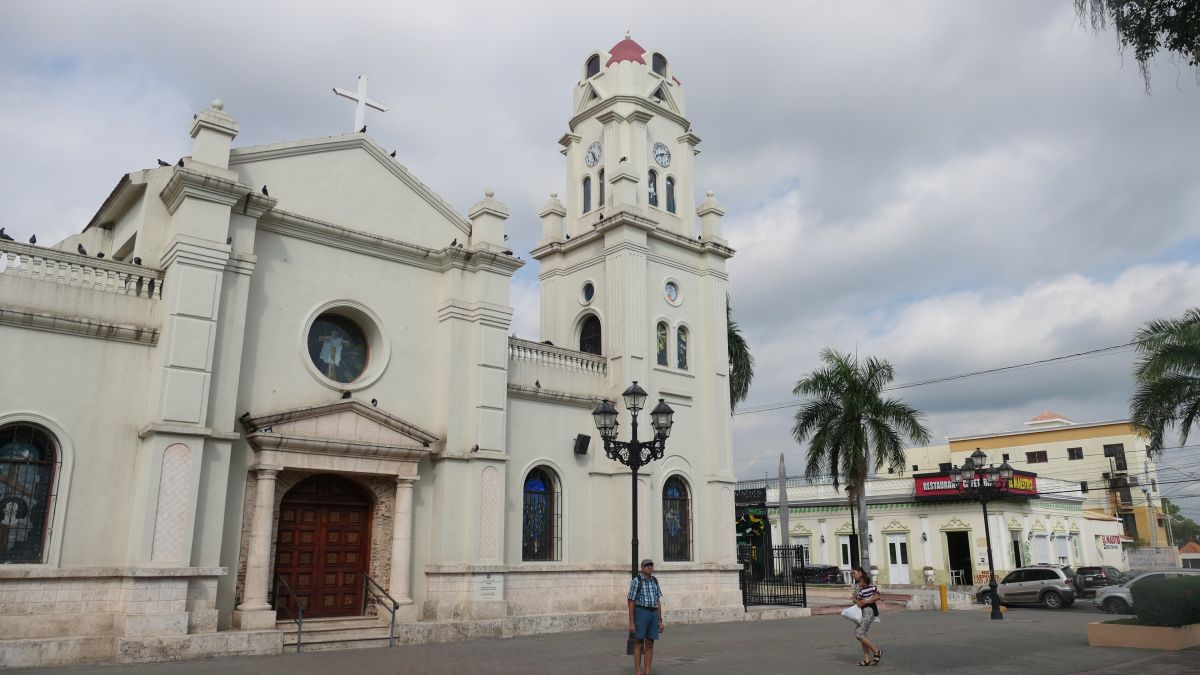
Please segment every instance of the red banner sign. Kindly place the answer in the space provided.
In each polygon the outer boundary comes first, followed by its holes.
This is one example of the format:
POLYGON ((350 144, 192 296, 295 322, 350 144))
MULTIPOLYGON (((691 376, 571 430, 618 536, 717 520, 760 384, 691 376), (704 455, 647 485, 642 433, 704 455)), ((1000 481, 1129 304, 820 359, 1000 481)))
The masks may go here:
MULTIPOLYGON (((914 477, 915 497, 919 499, 926 498, 941 498, 956 497, 960 495, 959 484, 952 481, 947 474, 914 477)), ((1033 497, 1037 495, 1036 474, 1020 472, 1013 475, 1008 484, 1004 494, 1025 497, 1033 497)), ((990 486, 991 482, 984 478, 979 474, 972 480, 968 481, 971 487, 990 486)), ((1000 478, 998 487, 1004 488, 1004 480, 1000 478)))

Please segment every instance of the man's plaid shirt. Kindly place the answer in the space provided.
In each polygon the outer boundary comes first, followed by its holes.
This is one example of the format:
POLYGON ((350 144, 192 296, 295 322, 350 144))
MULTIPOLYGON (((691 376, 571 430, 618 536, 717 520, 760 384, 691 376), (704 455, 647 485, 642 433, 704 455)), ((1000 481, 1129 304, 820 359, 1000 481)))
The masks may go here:
POLYGON ((632 579, 628 595, 628 599, 633 601, 636 606, 654 608, 658 606, 662 593, 656 578, 652 576, 646 580, 640 573, 632 579), (639 579, 641 581, 639 593, 639 579))

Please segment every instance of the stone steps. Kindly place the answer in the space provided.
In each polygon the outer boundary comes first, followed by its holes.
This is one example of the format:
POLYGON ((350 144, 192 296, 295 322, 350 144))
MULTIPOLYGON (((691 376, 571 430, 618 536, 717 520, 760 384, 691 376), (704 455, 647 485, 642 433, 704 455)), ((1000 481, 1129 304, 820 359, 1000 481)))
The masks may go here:
MULTIPOLYGON (((319 619, 305 621, 304 625, 301 652, 378 647, 386 647, 389 643, 389 625, 374 617, 347 617, 345 618, 319 619)), ((283 643, 284 651, 294 651, 297 640, 296 624, 291 621, 278 621, 275 627, 283 633, 283 643)))

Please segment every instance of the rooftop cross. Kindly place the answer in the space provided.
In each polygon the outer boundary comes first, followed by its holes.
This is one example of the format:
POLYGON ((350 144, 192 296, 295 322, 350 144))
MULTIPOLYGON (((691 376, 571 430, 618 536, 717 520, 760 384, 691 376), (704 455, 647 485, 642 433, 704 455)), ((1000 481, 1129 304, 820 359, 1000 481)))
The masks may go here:
POLYGON ((338 87, 332 88, 335 94, 351 100, 357 102, 353 132, 358 132, 365 128, 365 109, 370 107, 381 112, 386 112, 389 107, 366 96, 368 79, 366 75, 359 75, 358 80, 357 92, 351 92, 338 87))

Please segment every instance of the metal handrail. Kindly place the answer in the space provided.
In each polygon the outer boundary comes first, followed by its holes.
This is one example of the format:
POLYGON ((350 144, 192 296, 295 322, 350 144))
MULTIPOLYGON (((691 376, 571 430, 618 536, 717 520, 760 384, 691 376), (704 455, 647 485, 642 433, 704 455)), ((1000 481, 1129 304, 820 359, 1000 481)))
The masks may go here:
POLYGON ((290 620, 297 624, 297 632, 296 649, 297 653, 301 652, 302 643, 303 619, 304 606, 300 598, 296 596, 281 574, 275 574, 274 609, 278 613, 280 596, 279 589, 281 585, 289 598, 295 601, 297 611, 294 615, 286 601, 282 609, 287 613, 290 620))
POLYGON ((396 617, 399 607, 399 603, 375 580, 367 574, 363 572, 362 576, 363 580, 361 606, 361 613, 365 616, 368 593, 374 599, 378 601, 382 598, 385 598, 391 602, 391 606, 386 608, 391 612, 391 620, 389 630, 389 647, 395 647, 395 635, 396 617))

